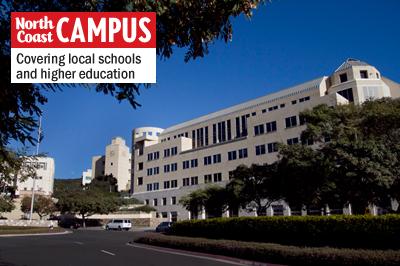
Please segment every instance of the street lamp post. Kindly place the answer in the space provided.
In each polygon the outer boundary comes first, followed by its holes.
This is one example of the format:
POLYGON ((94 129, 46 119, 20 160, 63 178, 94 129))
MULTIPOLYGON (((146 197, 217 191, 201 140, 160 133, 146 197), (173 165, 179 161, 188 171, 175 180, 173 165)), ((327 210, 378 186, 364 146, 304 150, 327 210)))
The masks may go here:
MULTIPOLYGON (((34 175, 33 178, 32 192, 31 199, 30 214, 29 219, 30 223, 32 222, 33 210, 34 204, 35 190, 34 192, 36 180, 36 175, 34 175)), ((42 116, 40 116, 39 119, 38 135, 37 139, 36 152, 36 156, 38 156, 39 152, 40 140, 41 136, 41 132, 42 116)))

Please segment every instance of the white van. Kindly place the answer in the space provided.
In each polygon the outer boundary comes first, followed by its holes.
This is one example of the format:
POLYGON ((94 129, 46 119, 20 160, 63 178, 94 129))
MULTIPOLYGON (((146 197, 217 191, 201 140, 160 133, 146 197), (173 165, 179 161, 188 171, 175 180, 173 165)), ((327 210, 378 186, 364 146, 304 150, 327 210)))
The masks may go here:
POLYGON ((132 227, 131 221, 129 220, 118 219, 114 219, 112 220, 106 224, 105 229, 108 230, 125 230, 127 231, 131 229, 132 227))

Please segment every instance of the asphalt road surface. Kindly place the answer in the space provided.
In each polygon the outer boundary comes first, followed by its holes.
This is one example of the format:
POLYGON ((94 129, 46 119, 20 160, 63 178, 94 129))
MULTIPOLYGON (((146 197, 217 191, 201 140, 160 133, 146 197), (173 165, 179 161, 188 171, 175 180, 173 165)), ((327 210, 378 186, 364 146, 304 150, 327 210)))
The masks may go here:
POLYGON ((208 265, 212 266, 233 265, 243 265, 242 262, 226 260, 220 257, 181 252, 142 245, 131 244, 127 243, 143 232, 127 232, 94 230, 78 230, 70 234, 51 236, 33 236, 0 238, 0 266, 20 266, 24 265, 33 266, 88 266, 92 265, 99 266, 116 266, 120 265, 145 266, 149 265, 176 266, 201 266, 208 265))

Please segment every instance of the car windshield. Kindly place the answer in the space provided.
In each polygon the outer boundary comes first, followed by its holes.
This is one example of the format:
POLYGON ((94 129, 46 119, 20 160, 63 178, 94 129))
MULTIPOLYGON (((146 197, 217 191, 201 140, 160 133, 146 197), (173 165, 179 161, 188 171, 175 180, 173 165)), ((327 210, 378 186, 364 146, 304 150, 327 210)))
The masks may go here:
POLYGON ((162 226, 167 226, 171 223, 167 222, 163 222, 159 225, 162 226))

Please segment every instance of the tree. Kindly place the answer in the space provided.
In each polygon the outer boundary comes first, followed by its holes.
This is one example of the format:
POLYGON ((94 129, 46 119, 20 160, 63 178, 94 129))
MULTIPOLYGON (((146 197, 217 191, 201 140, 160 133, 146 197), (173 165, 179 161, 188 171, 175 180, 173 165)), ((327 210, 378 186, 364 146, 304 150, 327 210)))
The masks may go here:
POLYGON ((15 207, 15 206, 12 201, 12 199, 1 196, 0 197, 0 216, 1 218, 1 214, 5 212, 11 212, 15 207))
MULTIPOLYGON (((35 196, 33 208, 33 212, 38 214, 41 220, 44 216, 46 216, 52 214, 57 210, 54 202, 52 198, 40 195, 36 195, 38 196, 35 196)), ((21 204, 21 212, 22 210, 25 214, 26 213, 30 212, 31 206, 31 202, 32 198, 28 196, 26 196, 22 199, 21 204)))
POLYGON ((117 193, 118 189, 117 184, 117 179, 111 174, 109 175, 99 176, 93 179, 91 183, 86 186, 89 187, 96 187, 106 192, 110 192, 117 193))
MULTIPOLYGON (((10 79, 11 75, 10 44, 10 12, 21 11, 149 11, 157 12, 157 55, 162 59, 167 59, 172 56, 174 48, 186 48, 185 61, 205 56, 208 52, 209 44, 217 40, 229 41, 232 37, 232 29, 231 18, 243 15, 249 18, 252 16, 252 9, 256 8, 258 4, 268 2, 264 0, 198 1, 171 1, 167 0, 153 1, 123 0, 119 1, 109 0, 84 0, 80 1, 68 0, 51 1, 47 0, 17 0, 13 1, 0 1, 0 16, 0 59, 1 63, 0 68, 1 75, 0 80, 1 87, 0 94, 0 154, 4 152, 5 147, 9 144, 11 139, 24 143, 34 144, 36 140, 31 134, 38 126, 36 117, 41 116, 41 106, 47 103, 45 93, 58 91, 66 85, 55 84, 11 84, 10 79)), ((99 84, 94 88, 98 92, 112 95, 119 101, 127 100, 135 108, 140 105, 135 99, 141 87, 150 87, 145 84, 99 84)))
POLYGON ((68 191, 63 193, 59 195, 57 205, 61 213, 74 213, 80 215, 82 218, 83 226, 86 227, 86 218, 94 214, 107 214, 114 211, 118 210, 119 204, 119 198, 113 194, 108 192, 105 192, 99 189, 85 189, 87 190, 73 191, 68 191))
POLYGON ((258 215, 265 215, 267 208, 271 206, 271 204, 281 198, 278 179, 276 177, 276 164, 268 165, 269 164, 259 165, 254 164, 249 167, 242 165, 238 166, 232 173, 230 182, 227 186, 227 190, 233 195, 238 194, 238 201, 241 207, 251 211, 255 208, 258 215))
POLYGON ((186 209, 191 212, 191 217, 197 217, 199 213, 206 204, 206 201, 208 197, 206 190, 202 189, 198 189, 198 190, 193 191, 187 195, 184 196, 180 199, 179 203, 186 209))
POLYGON ((302 135, 302 140, 311 139, 322 144, 318 146, 318 151, 325 156, 325 160, 331 163, 330 172, 325 173, 333 188, 325 195, 336 195, 335 197, 351 204, 355 213, 364 213, 369 204, 379 204, 383 202, 387 202, 389 197, 400 199, 395 188, 399 178, 400 170, 400 114, 400 99, 383 99, 367 101, 361 105, 345 105, 332 108, 325 105, 318 106, 301 114, 307 123, 307 128, 302 135), (327 143, 323 143, 326 138, 330 139, 327 143))

